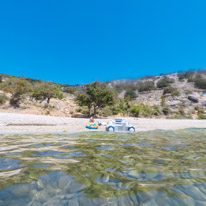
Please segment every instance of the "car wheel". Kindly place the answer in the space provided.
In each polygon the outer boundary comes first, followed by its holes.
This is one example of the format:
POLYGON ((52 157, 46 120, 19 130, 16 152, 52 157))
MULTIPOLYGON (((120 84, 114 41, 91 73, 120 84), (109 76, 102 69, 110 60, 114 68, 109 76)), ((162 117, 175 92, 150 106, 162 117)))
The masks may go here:
POLYGON ((134 133, 135 131, 135 129, 134 128, 130 128, 129 131, 130 133, 134 133))
POLYGON ((114 128, 113 127, 109 127, 108 130, 109 132, 113 132, 114 130, 114 128))

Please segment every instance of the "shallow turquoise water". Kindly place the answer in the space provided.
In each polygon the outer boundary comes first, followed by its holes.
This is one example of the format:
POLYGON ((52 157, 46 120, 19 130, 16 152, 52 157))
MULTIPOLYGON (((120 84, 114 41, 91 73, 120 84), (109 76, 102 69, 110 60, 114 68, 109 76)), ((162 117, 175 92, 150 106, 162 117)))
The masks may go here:
POLYGON ((27 205, 31 206, 46 205, 52 206, 63 205, 75 206, 80 205, 143 205, 147 206, 164 205, 193 205, 197 206, 206 205, 206 129, 186 129, 188 130, 168 131, 157 130, 159 131, 142 132, 134 134, 107 133, 99 132, 72 134, 18 135, 0 135, 0 206, 9 205, 22 206, 27 205))

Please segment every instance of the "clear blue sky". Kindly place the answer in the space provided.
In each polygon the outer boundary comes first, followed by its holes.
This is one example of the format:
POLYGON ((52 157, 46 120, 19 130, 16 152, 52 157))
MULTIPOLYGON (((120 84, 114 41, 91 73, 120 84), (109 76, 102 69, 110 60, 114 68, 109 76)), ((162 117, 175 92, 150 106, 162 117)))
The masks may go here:
POLYGON ((93 81, 97 79, 101 81, 114 79, 129 78, 135 78, 146 75, 150 75, 171 72, 193 68, 206 68, 206 0, 200 0, 86 0, 5 0, 0 2, 0 73, 4 73, 34 78, 69 84, 85 83, 93 81))

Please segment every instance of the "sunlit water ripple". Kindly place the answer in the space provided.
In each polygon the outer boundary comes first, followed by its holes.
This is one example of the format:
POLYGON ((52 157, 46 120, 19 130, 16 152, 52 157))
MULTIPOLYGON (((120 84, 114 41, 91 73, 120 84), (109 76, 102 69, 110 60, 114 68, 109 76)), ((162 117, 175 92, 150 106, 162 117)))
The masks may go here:
POLYGON ((193 206, 206 205, 206 129, 186 129, 188 130, 166 131, 161 130, 157 131, 142 132, 134 134, 108 133, 99 132, 72 134, 18 135, 10 134, 1 135, 0 150, 0 206, 16 206, 65 205, 70 206, 115 205, 126 206, 135 205, 154 206, 158 205, 162 206, 169 205, 173 206, 178 205, 193 206))

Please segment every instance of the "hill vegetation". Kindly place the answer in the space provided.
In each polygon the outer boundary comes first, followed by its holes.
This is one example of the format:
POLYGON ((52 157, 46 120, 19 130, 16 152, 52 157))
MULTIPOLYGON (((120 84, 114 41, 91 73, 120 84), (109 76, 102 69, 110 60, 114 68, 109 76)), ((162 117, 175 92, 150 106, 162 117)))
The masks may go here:
POLYGON ((11 76, 4 74, 0 75, 0 111, 10 111, 30 113, 65 116, 72 116, 77 117, 88 116, 93 113, 98 116, 126 116, 158 118, 185 118, 206 119, 206 70, 200 70, 198 71, 191 71, 155 76, 146 77, 134 80, 117 80, 106 82, 95 82, 85 85, 74 85, 76 86, 58 84, 29 78, 11 76))

